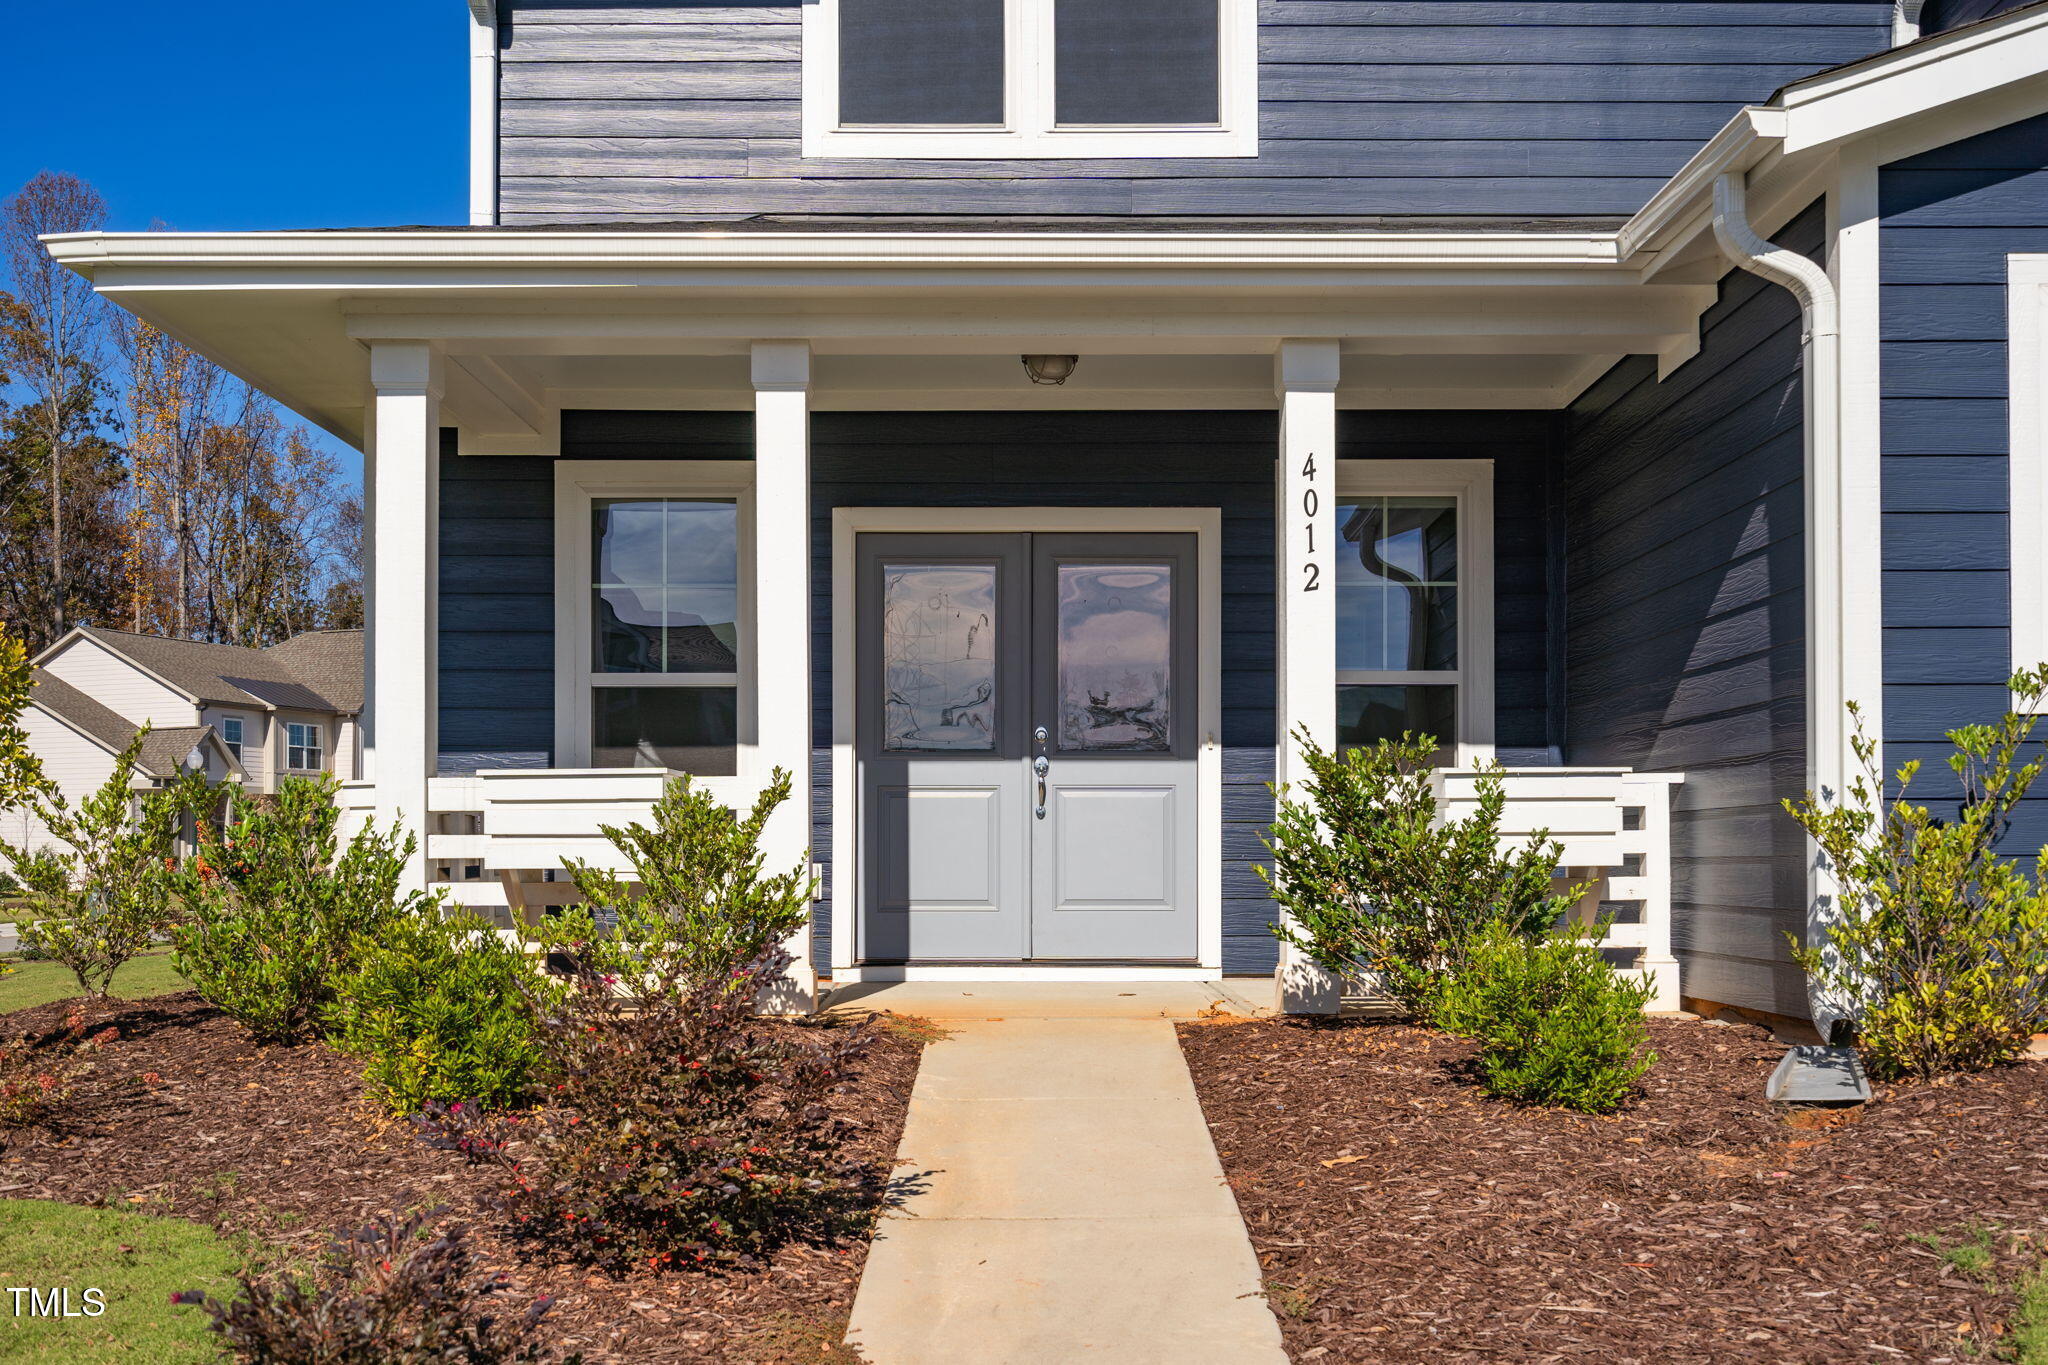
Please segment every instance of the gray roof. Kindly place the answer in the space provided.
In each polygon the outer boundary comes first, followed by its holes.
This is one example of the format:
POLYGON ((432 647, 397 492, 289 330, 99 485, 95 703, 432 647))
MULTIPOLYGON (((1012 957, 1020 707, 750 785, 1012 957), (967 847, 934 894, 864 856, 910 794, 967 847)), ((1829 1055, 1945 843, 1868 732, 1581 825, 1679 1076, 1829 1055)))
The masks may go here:
MULTIPOLYGON (((68 683, 38 668, 30 702, 70 723, 113 750, 122 750, 135 738, 138 727, 68 683)), ((195 747, 203 743, 213 734, 212 726, 186 726, 152 730, 144 740, 137 755, 137 768, 149 777, 163 779, 174 777, 195 747)))
POLYGON ((153 728, 145 738, 138 753, 137 766, 151 777, 166 778, 175 776, 194 749, 207 741, 213 733, 212 726, 153 728))
POLYGON ((91 697, 41 668, 36 668, 33 674, 35 685, 30 700, 43 709, 65 720, 115 750, 121 749, 133 738, 137 726, 91 697))
POLYGON ((361 629, 310 631, 272 646, 263 653, 287 667, 302 684, 325 700, 332 710, 354 714, 362 709, 364 697, 364 635, 361 629))
POLYGON ((258 706, 354 713, 362 707, 362 640, 360 631, 310 632, 266 649, 171 639, 97 627, 83 627, 81 632, 203 702, 236 706, 258 706))

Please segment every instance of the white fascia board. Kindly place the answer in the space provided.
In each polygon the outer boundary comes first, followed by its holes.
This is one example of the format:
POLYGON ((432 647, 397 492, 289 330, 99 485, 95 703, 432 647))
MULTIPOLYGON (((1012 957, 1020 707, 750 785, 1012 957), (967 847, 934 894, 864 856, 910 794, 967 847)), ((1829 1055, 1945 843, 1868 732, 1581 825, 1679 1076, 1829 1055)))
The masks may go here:
POLYGON ((1788 155, 1826 147, 1919 117, 1941 108, 2024 81, 2039 83, 2048 99, 2048 9, 2035 7, 1963 28, 1837 71, 1816 76, 1786 87, 1775 102, 1785 110, 1783 145, 1788 155))
MULTIPOLYGON (((530 267, 721 266, 725 265, 991 267, 1381 266, 1564 267, 1616 264, 1613 233, 931 233, 425 232, 61 233, 43 238, 55 260, 89 277, 106 266, 263 269, 314 267, 329 269, 530 267)), ((423 273, 406 281, 415 288, 439 282, 423 273)))
POLYGON ((1746 171, 1762 160, 1782 134, 1784 111, 1752 105, 1739 110, 1682 168, 1669 179, 1617 233, 1617 255, 1626 262, 1656 242, 1666 229, 1696 217, 1711 196, 1712 186, 1719 175, 1731 171, 1746 171))

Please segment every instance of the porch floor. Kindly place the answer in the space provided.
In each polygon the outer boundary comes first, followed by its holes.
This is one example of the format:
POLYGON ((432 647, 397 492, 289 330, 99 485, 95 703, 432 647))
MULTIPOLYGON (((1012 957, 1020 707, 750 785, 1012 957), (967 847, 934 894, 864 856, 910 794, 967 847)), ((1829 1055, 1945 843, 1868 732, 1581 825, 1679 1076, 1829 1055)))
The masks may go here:
POLYGON ((821 1010, 855 1013, 878 1011, 951 1022, 1041 1019, 1114 1019, 1187 1020, 1223 1013, 1261 1018, 1272 1013, 1273 986, 1270 976, 1199 981, 1131 982, 1020 982, 1016 981, 855 983, 837 985, 821 991, 821 1010))
MULTIPOLYGON (((1217 1155, 1171 1021, 1166 1017, 1041 1016, 954 1018, 949 1036, 925 1050, 898 1155, 898 1208, 879 1224, 853 1307, 848 1340, 877 1365, 1028 1365, 1089 1359, 1143 1365, 1286 1365, 1280 1330, 1262 1294, 1258 1262, 1217 1155)), ((947 987, 955 997, 1050 1010, 1103 1008, 1120 998, 1114 987, 1048 986, 1026 993, 1007 985, 982 996, 947 987)), ((1184 1008, 1193 986, 1170 999, 1162 985, 1136 986, 1157 1009, 1184 1008)), ((939 987, 909 987, 938 1006, 939 987)))

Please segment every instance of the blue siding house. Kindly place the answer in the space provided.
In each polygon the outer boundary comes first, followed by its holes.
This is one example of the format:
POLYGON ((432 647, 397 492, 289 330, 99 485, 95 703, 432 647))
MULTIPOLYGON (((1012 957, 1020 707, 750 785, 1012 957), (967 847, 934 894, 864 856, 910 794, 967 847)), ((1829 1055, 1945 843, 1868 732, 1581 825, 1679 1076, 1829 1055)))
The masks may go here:
MULTIPOLYGON (((111 297, 365 450, 372 539, 366 769, 350 807, 426 830, 414 878, 508 917, 562 903, 561 858, 609 856, 599 825, 634 817, 677 772, 742 805, 783 769, 793 796, 768 827, 774 860, 811 859, 821 888, 791 993, 833 981, 1272 979, 1285 1008, 1329 1009, 1340 986, 1278 948, 1256 864, 1277 785, 1300 777, 1300 735, 1328 747, 1424 730, 1441 741, 1440 799, 1458 810, 1484 764, 1506 769, 1511 830, 1551 830, 1621 964, 1681 1000, 1808 1018, 1816 1008, 1786 948, 1833 912, 1828 879, 1779 803, 1853 778, 1846 704, 1859 702, 1891 761, 1940 751, 1946 729, 2003 711, 2008 673, 2048 653, 2048 254, 2048 3, 1961 0, 739 0, 472 0, 472 222, 438 227, 62 236, 49 249, 111 297)), ((2048 843, 2048 800, 2018 841, 2048 843)))

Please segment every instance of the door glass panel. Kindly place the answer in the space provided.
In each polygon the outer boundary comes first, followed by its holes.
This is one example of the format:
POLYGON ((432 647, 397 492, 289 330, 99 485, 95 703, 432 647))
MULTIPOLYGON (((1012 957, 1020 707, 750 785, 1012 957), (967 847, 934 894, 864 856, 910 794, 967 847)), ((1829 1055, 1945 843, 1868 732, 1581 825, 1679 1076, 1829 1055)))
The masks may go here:
POLYGON ((1069 752, 1165 752, 1171 747, 1172 568, 1168 565, 1121 564, 1113 565, 1061 564, 1058 569, 1057 662, 1060 749, 1069 752))
POLYGON ((883 749, 889 751, 992 751, 995 747, 996 568, 992 565, 883 565, 883 749))

